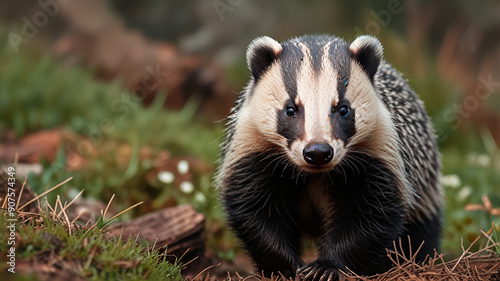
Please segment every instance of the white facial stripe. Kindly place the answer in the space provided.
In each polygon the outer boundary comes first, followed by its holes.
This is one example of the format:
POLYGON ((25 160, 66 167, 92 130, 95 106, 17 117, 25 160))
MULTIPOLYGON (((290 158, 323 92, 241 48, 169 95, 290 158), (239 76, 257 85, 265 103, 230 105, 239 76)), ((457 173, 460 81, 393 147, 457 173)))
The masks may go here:
POLYGON ((252 110, 252 120, 254 120, 257 127, 261 127, 260 131, 264 133, 266 138, 270 140, 274 143, 283 143, 285 146, 285 140, 278 134, 276 134, 277 129, 276 110, 282 108, 289 97, 285 89, 280 67, 271 67, 262 79, 255 90, 255 91, 260 93, 251 101, 252 105, 250 107, 252 110))
POLYGON ((337 165, 341 160, 342 162, 343 157, 345 154, 346 150, 344 149, 344 145, 345 145, 343 141, 339 139, 335 139, 330 143, 334 150, 334 157, 332 161, 333 166, 334 165, 337 165))
MULTIPOLYGON (((262 77, 253 90, 254 94, 252 98, 245 101, 238 114, 237 122, 235 128, 237 131, 232 142, 232 147, 228 149, 228 155, 234 150, 243 155, 255 152, 263 151, 263 147, 269 146, 270 143, 278 145, 284 148, 287 146, 287 140, 281 135, 276 133, 277 129, 276 110, 282 108, 289 97, 288 93, 286 92, 280 66, 277 64, 272 66, 262 77)), ((228 158, 239 160, 238 156, 228 158)))
POLYGON ((300 74, 297 81, 298 93, 296 103, 304 106, 305 114, 305 136, 304 140, 306 144, 312 141, 331 141, 332 137, 332 133, 329 114, 331 110, 332 104, 338 102, 338 96, 336 92, 337 77, 338 75, 334 69, 328 54, 331 43, 326 44, 322 49, 322 66, 319 75, 315 75, 313 68, 313 64, 309 50, 304 44, 298 43, 305 56, 300 74))
POLYGON ((295 104, 307 104, 311 99, 307 97, 307 93, 312 90, 314 90, 315 84, 311 77, 314 77, 314 73, 312 67, 312 58, 308 47, 302 43, 298 42, 298 46, 301 50, 304 55, 302 62, 302 66, 301 66, 299 75, 297 77, 297 91, 298 93, 295 100, 295 104))
POLYGON ((311 118, 311 110, 315 110, 315 100, 313 96, 317 91, 317 86, 315 82, 315 77, 313 67, 312 58, 308 47, 299 41, 298 46, 304 55, 303 59, 300 73, 297 77, 297 95, 295 103, 299 105, 304 106, 305 117, 304 124, 304 139, 310 139, 314 128, 313 120, 311 118))
POLYGON ((323 87, 327 87, 333 94, 333 99, 330 105, 334 105, 338 104, 339 100, 339 96, 337 92, 337 81, 338 73, 334 70, 333 63, 333 58, 330 57, 331 51, 330 53, 330 49, 333 46, 337 47, 337 44, 332 44, 335 42, 330 42, 324 46, 323 51, 323 55, 322 59, 323 63, 323 76, 322 74, 323 82, 323 87))

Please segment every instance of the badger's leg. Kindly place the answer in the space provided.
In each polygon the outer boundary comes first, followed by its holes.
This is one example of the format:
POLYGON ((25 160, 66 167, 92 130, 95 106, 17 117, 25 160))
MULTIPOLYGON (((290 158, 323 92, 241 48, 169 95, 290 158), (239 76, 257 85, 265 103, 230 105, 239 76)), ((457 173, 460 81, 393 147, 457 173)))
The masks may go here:
POLYGON ((333 187, 329 195, 334 209, 328 217, 324 218, 324 234, 318 241, 319 251, 317 260, 301 268, 298 273, 306 280, 337 280, 342 271, 348 273, 352 270, 355 274, 370 275, 388 270, 386 259, 387 255, 386 248, 390 248, 394 242, 403 231, 403 217, 404 209, 396 188, 392 186, 391 173, 374 159, 365 160, 363 167, 344 167, 345 173, 331 175, 333 187))
POLYGON ((402 250, 404 255, 408 258, 415 255, 415 262, 424 262, 427 256, 432 257, 434 256, 434 250, 439 250, 439 240, 441 233, 441 226, 442 216, 440 211, 436 214, 432 214, 426 217, 419 219, 417 219, 413 222, 409 222, 405 227, 405 231, 401 238, 401 244, 397 244, 396 250, 400 251, 402 250), (420 250, 416 253, 419 248, 420 250), (401 250, 399 245, 401 245, 401 250))
POLYGON ((252 257, 259 269, 266 275, 280 272, 286 276, 294 275, 297 269, 304 264, 300 257, 301 245, 301 233, 298 226, 299 218, 297 205, 303 189, 297 185, 298 180, 281 166, 269 159, 260 159, 256 156, 243 159, 224 180, 221 199, 227 215, 227 221, 252 257))

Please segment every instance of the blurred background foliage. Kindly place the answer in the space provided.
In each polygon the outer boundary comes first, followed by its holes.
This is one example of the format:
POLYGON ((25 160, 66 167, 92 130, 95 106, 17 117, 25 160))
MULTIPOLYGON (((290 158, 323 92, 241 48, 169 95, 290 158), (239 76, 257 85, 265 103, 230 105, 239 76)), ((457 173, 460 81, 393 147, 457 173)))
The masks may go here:
MULTIPOLYGON (((11 163, 14 151, 22 150, 20 162, 41 163, 43 172, 30 174, 28 180, 32 188, 39 193, 69 177, 74 177, 61 194, 69 198, 83 188, 86 196, 106 201, 114 193, 121 209, 140 201, 146 202, 128 216, 136 216, 159 208, 192 202, 207 218, 207 232, 210 249, 220 257, 230 259, 234 257, 235 241, 225 227, 212 180, 223 131, 224 116, 249 77, 245 62, 245 48, 254 37, 265 35, 281 40, 307 33, 329 33, 351 40, 362 33, 377 36, 383 44, 385 58, 404 74, 424 102, 435 126, 443 161, 443 183, 446 193, 445 225, 441 250, 454 257, 461 253, 461 239, 466 247, 483 231, 490 229, 492 220, 500 226, 500 217, 487 210, 466 211, 467 204, 481 204, 485 194, 493 206, 500 207, 500 76, 500 5, 498 1, 483 1, 480 5, 472 1, 382 1, 375 3, 368 1, 228 1, 224 0, 202 1, 119 0, 107 1, 21 1, 0 2, 0 154, 3 163, 11 163), (35 143, 42 142, 40 131, 47 132, 57 144, 51 153, 26 152, 27 137, 35 136, 35 143), (168 69, 168 75, 162 75, 163 69, 168 69)), ((498 226, 494 235, 499 240, 498 226)))

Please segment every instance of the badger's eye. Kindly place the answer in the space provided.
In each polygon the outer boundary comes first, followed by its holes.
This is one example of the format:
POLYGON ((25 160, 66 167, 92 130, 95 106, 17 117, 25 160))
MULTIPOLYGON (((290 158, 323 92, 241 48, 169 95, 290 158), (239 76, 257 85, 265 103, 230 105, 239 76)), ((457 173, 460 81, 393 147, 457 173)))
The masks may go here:
POLYGON ((345 117, 349 115, 350 111, 349 107, 345 105, 341 106, 341 107, 338 112, 340 116, 345 117))
POLYGON ((296 112, 296 111, 294 107, 287 107, 285 110, 285 114, 290 117, 291 117, 295 116, 296 112))
POLYGON ((346 79, 344 82, 344 87, 347 87, 349 83, 349 79, 346 79))

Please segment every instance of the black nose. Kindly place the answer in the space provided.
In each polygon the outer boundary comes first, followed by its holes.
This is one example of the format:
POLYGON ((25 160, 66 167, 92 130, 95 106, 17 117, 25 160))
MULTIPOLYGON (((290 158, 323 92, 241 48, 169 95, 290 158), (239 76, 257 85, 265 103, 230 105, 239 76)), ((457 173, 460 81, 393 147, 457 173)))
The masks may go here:
POLYGON ((328 163, 332 160, 333 156, 333 148, 329 144, 325 143, 310 143, 304 148, 303 152, 303 156, 307 163, 315 165, 323 165, 328 163))

